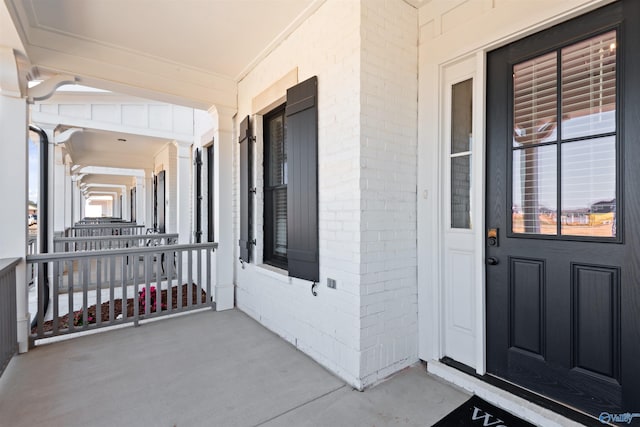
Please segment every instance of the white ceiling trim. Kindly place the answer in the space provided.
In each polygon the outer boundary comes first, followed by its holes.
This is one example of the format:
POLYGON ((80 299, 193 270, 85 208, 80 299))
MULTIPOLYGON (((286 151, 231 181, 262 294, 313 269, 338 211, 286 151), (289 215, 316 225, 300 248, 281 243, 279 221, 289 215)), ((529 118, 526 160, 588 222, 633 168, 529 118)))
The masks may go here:
POLYGON ((326 2, 326 0, 315 0, 302 12, 267 46, 243 69, 235 79, 236 82, 240 82, 248 74, 263 60, 296 30, 326 2))

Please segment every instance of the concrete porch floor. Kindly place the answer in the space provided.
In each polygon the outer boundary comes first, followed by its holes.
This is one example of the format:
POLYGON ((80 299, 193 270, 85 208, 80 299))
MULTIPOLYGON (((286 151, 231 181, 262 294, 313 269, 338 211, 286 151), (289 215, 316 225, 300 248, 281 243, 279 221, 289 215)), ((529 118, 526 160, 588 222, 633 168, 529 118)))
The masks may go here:
POLYGON ((384 382, 363 392, 356 391, 292 346, 238 310, 221 312, 207 311, 40 346, 25 354, 14 357, 0 379, 0 426, 305 426, 429 426, 468 398, 466 393, 426 373, 424 366, 416 365, 401 372, 384 382))

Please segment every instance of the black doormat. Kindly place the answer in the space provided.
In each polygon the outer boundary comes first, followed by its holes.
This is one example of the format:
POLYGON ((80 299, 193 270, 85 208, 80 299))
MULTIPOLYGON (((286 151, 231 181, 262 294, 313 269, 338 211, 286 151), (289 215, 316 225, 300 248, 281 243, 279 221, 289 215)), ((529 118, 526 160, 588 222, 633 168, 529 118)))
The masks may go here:
POLYGON ((476 427, 535 427, 535 426, 493 405, 474 395, 467 401, 432 426, 435 427, 443 427, 456 426, 463 427, 467 426, 476 427))

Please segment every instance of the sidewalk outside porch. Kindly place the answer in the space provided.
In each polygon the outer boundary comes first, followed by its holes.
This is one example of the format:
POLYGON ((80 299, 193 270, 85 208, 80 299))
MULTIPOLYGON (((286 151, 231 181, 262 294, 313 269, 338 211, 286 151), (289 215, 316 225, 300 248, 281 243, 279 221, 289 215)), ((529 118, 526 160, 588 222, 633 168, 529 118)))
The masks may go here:
POLYGON ((468 394, 426 373, 424 366, 416 365, 363 392, 356 391, 292 346, 238 310, 215 312, 209 310, 193 314, 40 346, 25 354, 15 356, 0 379, 0 426, 273 426, 430 426, 467 399, 468 394))

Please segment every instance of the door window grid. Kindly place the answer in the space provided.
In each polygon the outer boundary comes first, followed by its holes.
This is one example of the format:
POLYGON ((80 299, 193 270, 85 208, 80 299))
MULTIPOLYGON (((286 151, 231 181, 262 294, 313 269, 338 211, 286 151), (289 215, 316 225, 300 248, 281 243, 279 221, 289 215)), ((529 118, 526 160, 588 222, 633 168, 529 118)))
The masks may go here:
POLYGON ((513 233, 616 238, 616 157, 616 31, 614 30, 513 66, 513 89, 512 202, 511 229, 513 233), (561 213, 558 222, 558 205, 561 213))

